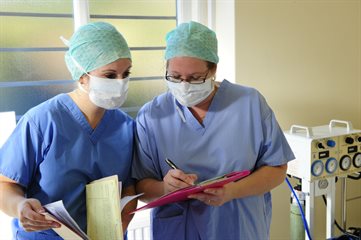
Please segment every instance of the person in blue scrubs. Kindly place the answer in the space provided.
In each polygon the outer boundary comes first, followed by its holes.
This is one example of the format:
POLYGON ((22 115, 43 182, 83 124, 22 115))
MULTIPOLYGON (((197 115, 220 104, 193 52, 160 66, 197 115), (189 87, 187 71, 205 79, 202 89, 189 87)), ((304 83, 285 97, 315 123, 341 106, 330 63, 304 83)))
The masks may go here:
POLYGON ((165 80, 170 91, 156 97, 139 111, 136 122, 137 156, 132 165, 132 176, 137 180, 136 191, 145 193, 143 200, 148 202, 168 193, 201 181, 234 171, 251 170, 251 174, 242 180, 227 184, 221 188, 207 189, 201 193, 192 195, 189 200, 157 207, 152 210, 152 239, 191 240, 195 239, 216 240, 252 239, 263 240, 269 238, 272 207, 270 190, 282 183, 285 178, 287 164, 294 156, 271 109, 262 95, 256 89, 232 83, 226 80, 215 82, 218 59, 217 48, 217 39, 215 33, 202 24, 193 21, 181 24, 167 35, 165 57, 167 63, 165 80), (179 169, 172 169, 165 161, 166 157, 172 160, 179 169))
MULTIPOLYGON (((42 214, 44 210, 43 205, 61 200, 72 217, 82 229, 86 233, 86 218, 85 185, 94 180, 113 175, 117 175, 123 186, 122 195, 135 195, 134 183, 130 177, 132 160, 134 153, 134 121, 125 113, 119 109, 125 100, 127 96, 130 69, 132 65, 130 50, 124 38, 112 25, 102 22, 95 22, 80 27, 73 35, 69 42, 65 40, 69 47, 65 55, 65 61, 73 79, 78 81, 78 88, 71 92, 58 95, 29 110, 19 121, 15 130, 0 151, 0 209, 14 218, 13 223, 13 239, 62 239, 51 228, 59 227, 58 223, 46 220, 42 214)), ((127 213, 136 208, 136 200, 126 206, 122 213, 124 232, 132 217, 127 213)))

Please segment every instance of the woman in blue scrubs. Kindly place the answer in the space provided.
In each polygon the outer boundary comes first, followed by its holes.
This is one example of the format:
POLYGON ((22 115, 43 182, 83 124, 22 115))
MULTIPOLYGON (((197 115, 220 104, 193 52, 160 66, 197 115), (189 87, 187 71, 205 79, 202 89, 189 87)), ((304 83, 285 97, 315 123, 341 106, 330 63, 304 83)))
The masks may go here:
POLYGON ((295 158, 277 122, 273 112, 261 94, 255 89, 235 84, 226 80, 215 82, 218 59, 217 50, 217 41, 215 33, 206 27, 196 22, 182 23, 167 35, 165 57, 167 64, 166 81, 169 91, 155 98, 141 109, 136 120, 137 149, 138 157, 133 163, 132 176, 138 180, 136 187, 137 192, 145 192, 143 201, 150 201, 162 195, 207 179, 234 171, 251 170, 251 175, 237 182, 227 184, 222 188, 208 189, 201 193, 190 196, 190 200, 158 207, 152 210, 152 239, 207 239, 211 240, 220 239, 230 240, 239 239, 269 239, 269 233, 271 217, 271 197, 270 190, 282 183, 285 178, 287 162, 295 158), (164 160, 170 158, 180 169, 171 169, 164 160))
MULTIPOLYGON (((74 80, 78 81, 78 88, 72 92, 58 95, 31 109, 22 117, 13 133, 0 150, 0 209, 9 215, 14 217, 13 224, 13 233, 14 239, 61 239, 51 228, 59 227, 58 223, 45 220, 43 205, 61 200, 70 214, 82 229, 86 232, 86 217, 85 186, 91 181, 116 174, 123 185, 122 195, 134 195, 134 186, 130 180, 131 163, 133 154, 133 141, 134 121, 125 113, 119 109, 125 100, 127 96, 130 69, 132 65, 130 51, 124 38, 112 25, 102 22, 97 22, 85 25, 79 28, 68 42, 69 49, 66 53, 65 60, 68 68, 74 80)), ((122 215, 124 232, 131 218, 127 213, 136 207, 136 202, 127 205, 122 215)))

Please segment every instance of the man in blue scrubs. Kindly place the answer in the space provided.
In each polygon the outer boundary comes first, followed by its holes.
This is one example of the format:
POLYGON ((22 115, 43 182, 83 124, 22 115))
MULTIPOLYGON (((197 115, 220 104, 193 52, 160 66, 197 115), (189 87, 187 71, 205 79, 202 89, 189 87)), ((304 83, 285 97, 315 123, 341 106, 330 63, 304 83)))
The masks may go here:
MULTIPOLYGON (((45 210, 41 206, 61 199, 69 213, 82 229, 86 232, 86 217, 85 186, 91 181, 116 174, 123 185, 122 195, 133 195, 135 191, 130 178, 131 163, 133 154, 133 140, 134 122, 130 117, 119 109, 125 100, 127 95, 131 57, 127 43, 120 33, 111 25, 103 22, 86 24, 77 30, 68 43, 70 49, 66 52, 65 60, 74 80, 78 81, 79 88, 70 93, 58 95, 31 109, 22 117, 13 133, 0 151, 0 209, 9 215, 14 217, 13 226, 13 239, 62 239, 51 228, 60 226, 55 222, 47 221, 42 214, 45 210)), ((131 218, 128 214, 122 214, 123 228, 126 228, 131 218)), ((126 206, 125 213, 135 208, 136 202, 126 206)))
POLYGON ((215 82, 215 78, 218 60, 217 49, 217 40, 214 32, 197 22, 189 22, 180 25, 168 34, 165 55, 167 63, 166 81, 169 91, 157 97, 142 108, 139 113, 136 121, 138 157, 133 163, 132 176, 138 180, 136 187, 137 192, 145 192, 143 201, 149 201, 190 184, 234 171, 251 170, 251 175, 237 182, 227 184, 223 188, 207 189, 202 193, 193 195, 191 200, 154 208, 152 212, 152 239, 206 239, 213 240, 256 239, 260 240, 269 239, 269 233, 271 217, 271 197, 270 190, 282 183, 285 177, 288 161, 292 160, 294 156, 280 128, 272 111, 261 94, 255 89, 234 84, 226 80, 215 82), (170 158, 179 169, 171 169, 164 160, 170 158))

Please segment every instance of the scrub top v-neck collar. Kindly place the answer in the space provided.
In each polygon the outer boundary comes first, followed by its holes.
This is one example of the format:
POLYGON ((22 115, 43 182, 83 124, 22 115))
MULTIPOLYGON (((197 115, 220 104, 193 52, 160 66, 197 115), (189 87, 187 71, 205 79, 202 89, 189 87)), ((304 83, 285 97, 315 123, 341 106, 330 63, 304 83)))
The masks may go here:
POLYGON ((174 98, 175 103, 181 110, 182 111, 178 113, 183 115, 183 116, 185 120, 185 124, 187 124, 192 127, 195 131, 200 133, 202 135, 204 134, 207 128, 211 123, 214 118, 219 104, 220 98, 222 98, 224 86, 223 85, 225 84, 220 83, 216 92, 211 102, 205 117, 202 123, 199 122, 189 109, 189 108, 178 103, 178 101, 174 98))
POLYGON ((102 118, 95 129, 92 128, 79 108, 71 98, 68 94, 64 94, 63 103, 67 108, 69 112, 80 125, 82 128, 88 135, 90 139, 93 144, 96 144, 107 125, 108 122, 110 118, 111 111, 107 110, 105 112, 102 118))

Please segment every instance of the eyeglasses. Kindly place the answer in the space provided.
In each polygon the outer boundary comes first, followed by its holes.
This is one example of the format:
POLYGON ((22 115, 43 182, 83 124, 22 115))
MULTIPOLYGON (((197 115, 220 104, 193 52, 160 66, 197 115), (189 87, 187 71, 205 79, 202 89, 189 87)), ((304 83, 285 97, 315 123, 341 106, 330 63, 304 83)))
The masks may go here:
POLYGON ((204 83, 207 78, 209 71, 210 70, 208 70, 204 77, 196 77, 192 76, 186 79, 181 78, 180 76, 176 76, 168 75, 168 72, 166 71, 165 79, 168 81, 175 83, 182 83, 180 82, 184 81, 190 84, 200 84, 204 83))

